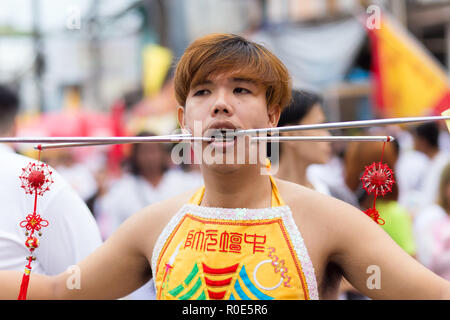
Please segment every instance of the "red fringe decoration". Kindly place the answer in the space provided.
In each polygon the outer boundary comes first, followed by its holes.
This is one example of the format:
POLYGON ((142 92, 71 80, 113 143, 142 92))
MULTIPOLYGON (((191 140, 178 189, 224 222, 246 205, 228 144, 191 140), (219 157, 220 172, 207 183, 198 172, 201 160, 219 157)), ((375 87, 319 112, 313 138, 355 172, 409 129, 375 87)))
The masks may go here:
POLYGON ((379 217, 379 212, 374 208, 370 208, 366 210, 365 209, 364 213, 374 220, 377 224, 382 225, 384 225, 386 221, 379 217))
MULTIPOLYGON (((49 187, 53 182, 51 175, 52 173, 47 165, 42 163, 36 163, 32 162, 22 169, 22 175, 19 177, 22 183, 21 187, 24 189, 26 194, 34 194, 34 206, 33 213, 28 215, 25 220, 20 223, 20 227, 27 229, 25 233, 27 237, 25 244, 31 254, 28 258, 28 263, 25 267, 25 270, 23 275, 19 293, 18 300, 26 300, 31 270, 31 262, 35 259, 33 256, 33 252, 39 245, 39 240, 34 235, 35 231, 37 231, 39 236, 41 235, 40 229, 49 225, 48 221, 41 218, 39 214, 36 213, 38 196, 42 196, 45 192, 49 190, 49 187)), ((39 154, 38 162, 40 160, 41 145, 38 146, 39 154)))
MULTIPOLYGON (((23 275, 19 294, 17 299, 20 300, 26 300, 27 292, 29 281, 31 271, 30 262, 25 268, 24 274, 23 275)), ((30 260, 31 262, 31 257, 30 260)))

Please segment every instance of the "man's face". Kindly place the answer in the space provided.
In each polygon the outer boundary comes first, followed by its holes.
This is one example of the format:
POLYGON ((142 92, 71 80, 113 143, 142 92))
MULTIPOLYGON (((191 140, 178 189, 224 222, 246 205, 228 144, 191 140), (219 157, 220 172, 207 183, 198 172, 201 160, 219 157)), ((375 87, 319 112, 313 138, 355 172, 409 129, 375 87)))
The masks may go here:
MULTIPOLYGON (((178 109, 178 117, 182 128, 187 129, 195 136, 209 136, 219 129, 225 137, 227 133, 235 130, 256 128, 275 127, 279 118, 279 108, 267 108, 265 88, 254 81, 235 77, 228 75, 213 75, 203 82, 190 89, 186 102, 186 106, 178 109)), ((236 139, 226 142, 221 141, 203 142, 202 149, 208 154, 215 156, 216 152, 226 154, 234 151, 234 160, 241 149, 237 148, 239 144, 236 139)), ((246 158, 249 146, 245 143, 246 158)))

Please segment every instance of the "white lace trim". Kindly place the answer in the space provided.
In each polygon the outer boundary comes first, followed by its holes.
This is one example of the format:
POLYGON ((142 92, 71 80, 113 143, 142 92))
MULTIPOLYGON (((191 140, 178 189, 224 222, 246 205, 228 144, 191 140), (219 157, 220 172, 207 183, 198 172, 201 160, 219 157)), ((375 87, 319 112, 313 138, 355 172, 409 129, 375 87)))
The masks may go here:
POLYGON ((168 224, 164 229, 158 238, 154 248, 151 262, 153 277, 155 280, 156 265, 161 251, 168 238, 174 229, 182 219, 184 215, 188 213, 198 217, 211 219, 234 220, 257 220, 278 218, 281 217, 284 224, 293 244, 294 249, 301 264, 308 288, 310 299, 315 300, 319 299, 317 286, 314 268, 307 251, 304 241, 298 228, 292 216, 292 212, 288 206, 282 206, 270 208, 259 209, 237 208, 220 208, 199 206, 194 204, 185 204, 172 218, 168 224))

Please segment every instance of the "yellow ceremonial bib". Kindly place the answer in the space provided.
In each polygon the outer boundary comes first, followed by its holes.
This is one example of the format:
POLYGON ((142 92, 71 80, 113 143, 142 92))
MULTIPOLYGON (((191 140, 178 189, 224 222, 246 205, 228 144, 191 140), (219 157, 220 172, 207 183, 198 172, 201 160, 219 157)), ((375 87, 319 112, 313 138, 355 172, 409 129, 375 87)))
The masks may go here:
POLYGON ((157 293, 157 299, 198 300, 238 300, 305 299, 318 298, 314 271, 299 231, 294 222, 289 208, 282 201, 273 179, 272 180, 272 208, 260 209, 231 209, 202 207, 198 205, 203 197, 204 188, 200 189, 187 204, 175 215, 158 240, 152 261, 152 265, 157 293))

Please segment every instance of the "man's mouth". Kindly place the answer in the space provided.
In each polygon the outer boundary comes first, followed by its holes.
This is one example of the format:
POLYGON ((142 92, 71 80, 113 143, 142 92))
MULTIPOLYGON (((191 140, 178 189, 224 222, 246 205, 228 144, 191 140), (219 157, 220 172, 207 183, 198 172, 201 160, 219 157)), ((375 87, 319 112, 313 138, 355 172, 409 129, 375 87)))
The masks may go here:
POLYGON ((220 121, 211 125, 204 133, 204 137, 208 137, 212 139, 207 143, 215 148, 219 148, 225 150, 229 148, 234 146, 237 139, 235 134, 237 130, 236 126, 230 122, 226 121, 220 121))
POLYGON ((210 143, 215 142, 222 143, 228 142, 232 142, 236 140, 236 136, 235 134, 236 130, 230 129, 209 129, 206 134, 205 136, 210 138, 212 139, 208 142, 210 143))

